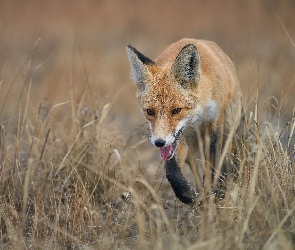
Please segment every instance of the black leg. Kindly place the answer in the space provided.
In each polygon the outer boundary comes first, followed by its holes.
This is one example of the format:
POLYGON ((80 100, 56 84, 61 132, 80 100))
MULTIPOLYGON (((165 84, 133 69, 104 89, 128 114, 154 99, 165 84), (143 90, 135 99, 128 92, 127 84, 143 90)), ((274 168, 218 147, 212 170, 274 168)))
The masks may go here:
MULTIPOLYGON (((221 153, 221 146, 220 139, 218 134, 213 134, 212 136, 211 134, 210 151, 210 157, 212 166, 211 175, 213 184, 215 176, 216 172, 216 169, 220 159, 221 153)), ((212 187, 213 189, 214 194, 220 197, 224 196, 226 184, 227 169, 227 165, 226 162, 223 162, 221 169, 220 175, 216 186, 212 187)))
POLYGON ((192 204, 196 202, 197 200, 196 192, 194 191, 185 178, 182 174, 178 165, 174 157, 173 158, 167 161, 166 162, 165 166, 166 170, 166 176, 171 185, 174 192, 177 198, 184 203, 188 204, 192 204))

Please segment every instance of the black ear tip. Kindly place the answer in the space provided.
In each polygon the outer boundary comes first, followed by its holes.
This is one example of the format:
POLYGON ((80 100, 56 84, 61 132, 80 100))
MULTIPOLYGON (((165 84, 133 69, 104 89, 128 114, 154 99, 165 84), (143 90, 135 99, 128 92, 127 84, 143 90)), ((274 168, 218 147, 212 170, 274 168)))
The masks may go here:
POLYGON ((136 49, 129 44, 127 44, 126 47, 126 49, 130 49, 138 58, 142 63, 147 65, 150 64, 148 65, 152 65, 155 63, 152 60, 145 56, 136 49))
POLYGON ((197 50, 196 46, 193 44, 188 44, 184 46, 183 49, 196 50, 197 50))
POLYGON ((132 51, 134 53, 139 56, 140 55, 142 55, 138 50, 129 44, 127 44, 126 47, 126 49, 128 49, 132 51))
POLYGON ((127 49, 134 51, 134 47, 133 47, 129 44, 127 44, 126 46, 126 50, 127 49))

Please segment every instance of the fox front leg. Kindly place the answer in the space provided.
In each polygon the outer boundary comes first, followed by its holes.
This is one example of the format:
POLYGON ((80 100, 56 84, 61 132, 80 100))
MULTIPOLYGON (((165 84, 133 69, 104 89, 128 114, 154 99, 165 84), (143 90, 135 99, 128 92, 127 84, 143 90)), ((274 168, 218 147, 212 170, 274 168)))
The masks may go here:
POLYGON ((226 161, 222 163, 220 171, 218 173, 217 171, 220 161, 222 150, 222 139, 223 139, 221 135, 217 133, 212 136, 212 139, 210 147, 210 155, 212 166, 211 175, 212 185, 213 183, 212 189, 213 193, 221 198, 224 194, 226 181, 227 172, 228 172, 226 161))
POLYGON ((194 204, 197 200, 197 196, 195 191, 194 190, 187 181, 183 175, 175 159, 175 157, 174 157, 169 160, 167 160, 165 164, 166 172, 166 176, 171 185, 172 188, 177 198, 184 203, 189 204, 194 204))
POLYGON ((179 146, 177 152, 177 154, 173 156, 170 160, 165 161, 166 176, 177 198, 181 201, 186 204, 192 204, 196 203, 197 199, 197 195, 193 188, 192 188, 183 175, 181 171, 181 168, 183 164, 186 157, 187 151, 187 146, 184 142, 177 145, 179 146))

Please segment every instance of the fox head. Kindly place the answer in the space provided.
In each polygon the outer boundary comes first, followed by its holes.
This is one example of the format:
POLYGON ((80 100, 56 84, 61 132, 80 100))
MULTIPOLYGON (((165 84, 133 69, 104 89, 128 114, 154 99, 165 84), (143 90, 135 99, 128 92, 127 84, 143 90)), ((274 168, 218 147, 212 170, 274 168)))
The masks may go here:
POLYGON ((137 95, 141 108, 142 113, 150 125, 151 131, 151 143, 160 148, 160 153, 163 159, 167 160, 172 158, 176 149, 178 142, 186 127, 191 125, 200 120, 203 112, 200 103, 202 98, 198 93, 198 84, 201 78, 200 65, 200 56, 195 45, 191 44, 186 44, 178 53, 176 57, 169 59, 169 55, 166 61, 158 64, 153 61, 142 54, 130 45, 126 47, 127 53, 131 66, 133 79, 137 88, 137 95))

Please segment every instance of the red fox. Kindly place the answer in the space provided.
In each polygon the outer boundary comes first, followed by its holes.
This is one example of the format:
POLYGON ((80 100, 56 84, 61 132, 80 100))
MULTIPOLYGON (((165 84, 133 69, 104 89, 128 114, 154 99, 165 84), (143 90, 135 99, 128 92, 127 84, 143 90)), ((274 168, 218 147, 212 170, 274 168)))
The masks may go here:
POLYGON ((194 152, 198 147, 198 137, 195 132, 197 127, 202 136, 207 130, 210 141, 210 162, 212 167, 211 172, 218 166, 223 148, 230 131, 236 131, 241 120, 242 96, 234 65, 227 55, 213 42, 203 40, 183 39, 170 45, 156 58, 155 62, 142 54, 129 44, 126 48, 131 67, 133 79, 137 88, 137 97, 140 104, 142 113, 150 125, 151 133, 151 143, 159 148, 161 157, 165 161, 166 175, 177 197, 184 203, 194 203, 196 199, 195 191, 190 186, 182 174, 181 169, 186 161, 192 166, 191 155, 197 160, 194 152))

